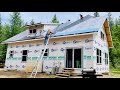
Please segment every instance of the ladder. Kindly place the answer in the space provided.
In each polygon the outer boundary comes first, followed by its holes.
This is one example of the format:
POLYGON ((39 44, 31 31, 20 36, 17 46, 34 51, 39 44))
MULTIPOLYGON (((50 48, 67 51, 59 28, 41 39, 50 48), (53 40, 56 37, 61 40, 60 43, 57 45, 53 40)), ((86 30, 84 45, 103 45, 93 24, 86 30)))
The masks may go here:
POLYGON ((38 71, 38 66, 40 62, 38 61, 42 60, 42 63, 42 70, 43 68, 43 62, 42 58, 43 60, 43 57, 47 47, 49 40, 50 36, 49 34, 47 42, 44 48, 44 50, 42 50, 42 52, 40 56, 40 60, 39 57, 35 64, 33 68, 32 72, 30 76, 30 78, 35 78, 38 71))

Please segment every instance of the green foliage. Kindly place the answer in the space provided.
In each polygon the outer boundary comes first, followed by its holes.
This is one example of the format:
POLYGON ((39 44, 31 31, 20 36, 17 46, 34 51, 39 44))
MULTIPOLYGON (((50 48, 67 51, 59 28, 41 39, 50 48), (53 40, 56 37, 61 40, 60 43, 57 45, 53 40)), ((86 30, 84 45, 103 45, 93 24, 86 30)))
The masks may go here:
POLYGON ((10 16, 10 24, 8 24, 2 25, 1 18, 1 14, 0 17, 0 38, 1 36, 0 43, 0 60, 1 60, 5 61, 7 49, 7 45, 1 44, 2 41, 6 40, 11 37, 25 30, 25 26, 23 21, 22 20, 19 12, 13 12, 11 16, 10 14, 11 18, 10 16))
POLYGON ((24 24, 21 18, 20 13, 21 12, 13 12, 12 16, 11 14, 10 23, 10 35, 11 37, 25 30, 26 29, 22 27, 24 27, 24 24))
POLYGON ((111 32, 112 34, 112 31, 114 23, 113 18, 110 16, 112 16, 111 12, 108 12, 108 20, 111 32))
POLYGON ((55 14, 52 20, 52 23, 59 23, 59 19, 58 21, 57 18, 56 14, 55 14))
POLYGON ((108 16, 109 26, 110 26, 112 33, 111 32, 112 36, 113 44, 114 48, 110 49, 110 63, 111 67, 116 68, 120 70, 120 17, 114 21, 113 20, 111 16, 111 14, 109 11, 108 16))

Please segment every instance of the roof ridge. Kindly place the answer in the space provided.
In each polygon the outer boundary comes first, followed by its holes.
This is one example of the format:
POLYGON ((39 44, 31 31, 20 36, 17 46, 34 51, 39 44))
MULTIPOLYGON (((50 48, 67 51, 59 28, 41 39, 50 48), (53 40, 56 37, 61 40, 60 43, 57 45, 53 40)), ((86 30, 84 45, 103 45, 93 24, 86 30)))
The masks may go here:
POLYGON ((93 17, 89 15, 85 16, 83 19, 79 19, 64 27, 58 30, 61 31, 62 31, 66 29, 76 25, 77 24, 85 21, 93 17))

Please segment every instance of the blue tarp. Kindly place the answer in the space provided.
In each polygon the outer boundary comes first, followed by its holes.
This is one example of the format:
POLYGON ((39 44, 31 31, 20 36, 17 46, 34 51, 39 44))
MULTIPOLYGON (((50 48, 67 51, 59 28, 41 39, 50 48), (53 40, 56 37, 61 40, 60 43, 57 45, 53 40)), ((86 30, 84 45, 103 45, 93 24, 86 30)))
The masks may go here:
POLYGON ((57 37, 55 36, 62 36, 71 35, 84 33, 94 32, 98 32, 99 28, 88 28, 90 29, 80 30, 76 30, 68 32, 58 32, 55 34, 51 36, 57 37))

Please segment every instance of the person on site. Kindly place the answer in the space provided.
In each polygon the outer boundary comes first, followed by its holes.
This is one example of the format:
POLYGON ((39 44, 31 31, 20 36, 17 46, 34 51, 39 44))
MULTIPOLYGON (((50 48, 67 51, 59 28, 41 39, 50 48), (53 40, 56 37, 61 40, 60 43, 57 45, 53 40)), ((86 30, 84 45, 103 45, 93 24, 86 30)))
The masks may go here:
POLYGON ((45 37, 44 44, 45 45, 46 45, 49 37, 50 34, 51 36, 52 32, 49 30, 48 30, 45 37))

